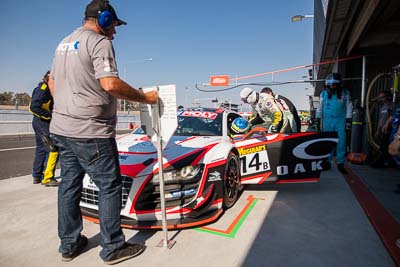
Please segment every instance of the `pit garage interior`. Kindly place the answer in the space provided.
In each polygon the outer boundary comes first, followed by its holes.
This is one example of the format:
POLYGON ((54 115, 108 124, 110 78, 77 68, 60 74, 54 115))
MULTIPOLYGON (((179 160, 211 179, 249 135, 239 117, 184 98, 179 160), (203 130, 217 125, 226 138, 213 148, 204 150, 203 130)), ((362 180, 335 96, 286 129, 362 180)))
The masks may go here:
MULTIPOLYGON (((371 151, 371 146, 368 141, 368 123, 374 130, 378 118, 377 109, 373 104, 373 100, 381 90, 393 90, 394 78, 394 67, 400 65, 400 1, 386 0, 314 0, 313 62, 315 65, 312 76, 316 80, 323 80, 330 71, 338 72, 342 75, 343 85, 350 90, 354 107, 361 107, 364 119, 362 135, 362 152, 369 155, 371 151), (333 61, 329 64, 319 64, 317 63, 333 61), (364 83, 362 77, 365 77, 364 83)), ((314 97, 318 97, 324 86, 324 82, 314 82, 314 97)), ((315 103, 310 105, 312 109, 316 107, 315 103)))

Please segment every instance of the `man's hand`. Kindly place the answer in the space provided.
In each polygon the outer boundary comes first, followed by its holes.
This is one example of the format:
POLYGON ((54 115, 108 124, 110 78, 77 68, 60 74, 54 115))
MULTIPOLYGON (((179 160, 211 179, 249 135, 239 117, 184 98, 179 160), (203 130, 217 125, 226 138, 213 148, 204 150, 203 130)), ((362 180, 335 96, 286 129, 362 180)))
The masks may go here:
POLYGON ((158 92, 156 91, 151 91, 144 94, 144 101, 142 101, 148 104, 156 104, 158 100, 158 92))

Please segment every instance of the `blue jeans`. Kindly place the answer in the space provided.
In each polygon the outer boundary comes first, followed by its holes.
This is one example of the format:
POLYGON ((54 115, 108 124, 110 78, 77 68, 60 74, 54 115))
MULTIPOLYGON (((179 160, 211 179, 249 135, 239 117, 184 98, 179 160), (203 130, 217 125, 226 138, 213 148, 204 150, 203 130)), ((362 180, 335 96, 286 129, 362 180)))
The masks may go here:
POLYGON ((82 216, 79 204, 81 196, 83 176, 87 173, 99 189, 98 202, 100 225, 101 243, 102 249, 99 256, 105 261, 109 258, 111 253, 123 246, 125 242, 125 237, 122 231, 121 226, 120 214, 121 208, 121 189, 122 183, 120 172, 117 148, 116 143, 114 138, 97 138, 87 139, 66 137, 58 135, 52 135, 52 140, 59 149, 61 169, 61 182, 58 188, 58 233, 61 243, 59 250, 60 253, 73 252, 79 244, 81 238, 82 224, 82 216))

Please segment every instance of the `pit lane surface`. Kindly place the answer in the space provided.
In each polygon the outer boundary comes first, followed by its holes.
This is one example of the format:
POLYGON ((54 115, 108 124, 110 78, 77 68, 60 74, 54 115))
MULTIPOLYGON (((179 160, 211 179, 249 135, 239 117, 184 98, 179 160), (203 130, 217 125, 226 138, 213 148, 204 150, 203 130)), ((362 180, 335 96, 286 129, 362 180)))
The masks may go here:
MULTIPOLYGON (((157 247, 163 236, 161 231, 137 230, 124 230, 127 240, 134 242, 141 242, 147 244, 147 250, 138 257, 119 264, 119 266, 225 266, 373 266, 395 266, 394 262, 383 245, 346 182, 335 168, 322 174, 320 183, 310 184, 296 184, 273 186, 248 186, 234 207, 229 210, 216 222, 206 227, 216 230, 226 231, 248 203, 249 197, 259 199, 233 235, 225 236, 193 229, 170 231, 168 236, 177 242, 171 250, 157 247)), ((100 249, 99 226, 84 220, 83 234, 89 237, 89 245, 86 251, 71 262, 66 264, 61 262, 57 250, 59 243, 57 235, 56 188, 47 188, 40 185, 33 185, 27 181, 28 175, 0 181, 0 225, 0 250, 1 266, 99 266, 104 265, 98 256, 100 249)))

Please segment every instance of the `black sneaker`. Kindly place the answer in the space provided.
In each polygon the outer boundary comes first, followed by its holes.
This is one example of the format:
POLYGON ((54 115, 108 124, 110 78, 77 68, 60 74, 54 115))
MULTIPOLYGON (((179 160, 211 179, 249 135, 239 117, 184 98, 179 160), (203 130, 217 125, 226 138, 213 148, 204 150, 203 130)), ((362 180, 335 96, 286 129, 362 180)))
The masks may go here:
POLYGON ((86 236, 82 235, 81 234, 81 239, 80 243, 76 249, 72 252, 62 253, 62 261, 64 262, 68 262, 72 260, 81 253, 88 243, 88 240, 86 236))
POLYGON ((145 250, 146 246, 144 246, 146 245, 125 243, 125 245, 121 248, 112 253, 108 259, 104 261, 107 264, 111 265, 119 263, 123 261, 137 256, 142 253, 145 250))
POLYGON ((33 177, 33 184, 40 184, 41 182, 41 178, 39 177, 33 177))
POLYGON ((338 164, 337 167, 338 165, 338 170, 343 174, 347 174, 347 172, 345 168, 344 169, 344 164, 338 164))

